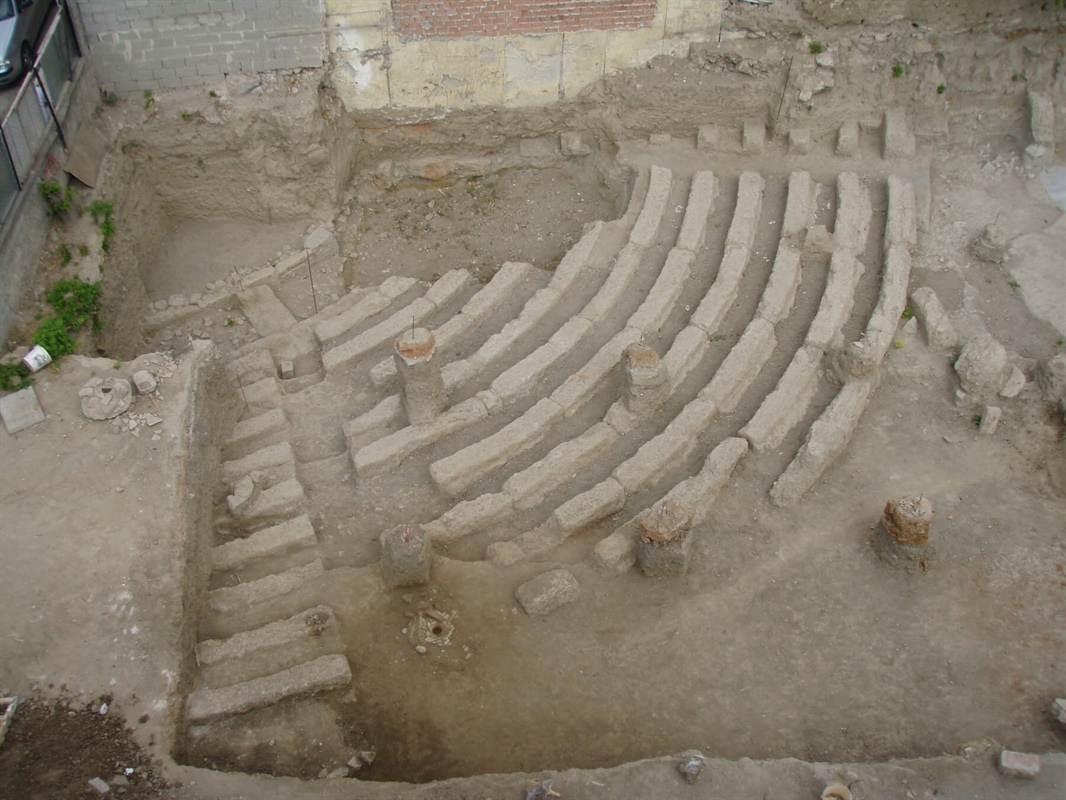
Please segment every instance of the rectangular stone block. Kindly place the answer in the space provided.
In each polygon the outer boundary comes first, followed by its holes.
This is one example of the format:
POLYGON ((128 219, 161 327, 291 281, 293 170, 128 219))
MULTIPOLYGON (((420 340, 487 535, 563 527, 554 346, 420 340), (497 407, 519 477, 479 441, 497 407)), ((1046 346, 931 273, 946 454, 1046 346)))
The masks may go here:
POLYGON ((186 700, 186 717, 190 724, 203 724, 225 717, 272 705, 286 699, 344 687, 352 681, 351 669, 344 655, 327 655, 281 672, 261 678, 217 689, 203 689, 191 693, 186 700))
POLYGON ((569 416, 581 409, 586 401, 613 375, 626 348, 631 345, 640 341, 643 333, 635 328, 627 327, 613 337, 580 369, 572 375, 551 394, 551 399, 557 402, 569 416))
POLYGON ((633 494, 661 479, 665 473, 689 455, 696 446, 700 435, 717 415, 717 409, 714 403, 704 396, 699 396, 686 405, 663 432, 643 444, 634 455, 618 466, 611 475, 624 487, 627 494, 633 494))
POLYGON ((737 298, 741 278, 746 266, 751 251, 746 248, 729 248, 725 252, 714 281, 690 319, 690 324, 701 329, 709 336, 713 336, 722 321, 737 298))
POLYGON ((580 586, 572 573, 565 569, 557 569, 540 575, 521 585, 515 591, 515 598, 529 616, 544 615, 574 600, 579 594, 580 586))
POLYGON ((216 589, 207 593, 207 611, 222 617, 240 614, 252 606, 274 602, 279 598, 297 589, 305 583, 322 575, 324 571, 321 560, 317 559, 308 564, 233 586, 216 589))
POLYGON ((573 532, 605 518, 622 509, 625 503, 626 493, 621 484, 612 478, 608 478, 590 489, 575 496, 558 508, 552 515, 551 519, 562 531, 573 532))
POLYGON ((743 124, 742 137, 742 151, 745 153, 757 154, 762 152, 766 143, 766 126, 764 121, 760 120, 745 120, 743 124))
POLYGON ((841 157, 848 158, 854 157, 858 154, 859 148, 859 126, 856 120, 851 119, 843 121, 838 130, 836 148, 836 155, 841 157))
POLYGON ((693 178, 684 217, 677 241, 677 247, 695 253, 701 249, 704 243, 708 219, 712 211, 717 193, 717 182, 712 171, 699 171, 693 178))
POLYGON ((643 248, 631 242, 622 249, 611 268, 610 273, 593 298, 586 305, 578 315, 592 324, 601 324, 613 315, 617 306, 627 294, 633 277, 640 269, 645 252, 643 248))
POLYGON ((491 384, 492 391, 505 402, 511 402, 535 390, 540 380, 546 372, 578 346, 593 327, 592 323, 580 317, 573 317, 555 332, 548 341, 496 378, 491 384))
POLYGON ((642 247, 650 247, 658 237, 659 228, 669 200, 672 186, 672 174, 668 168, 652 165, 649 184, 640 213, 630 233, 629 241, 642 247))
POLYGON ((0 415, 9 434, 14 434, 45 420, 46 416, 38 401, 34 387, 30 386, 0 398, 0 415))
POLYGON ((657 334, 673 310, 690 275, 694 256, 690 251, 674 248, 669 253, 660 275, 639 308, 629 319, 628 326, 648 334, 657 334))
POLYGON ((637 555, 637 540, 639 536, 638 526, 635 520, 631 520, 595 545, 590 560, 594 567, 603 574, 615 576, 624 574, 630 570, 636 562, 637 555))
POLYGON ((241 539, 236 539, 213 548, 211 559, 213 571, 240 571, 252 563, 303 549, 309 549, 317 546, 317 538, 313 527, 307 515, 301 515, 280 524, 266 528, 241 539))
POLYGON ((736 205, 726 240, 726 249, 734 248, 750 250, 754 239, 765 187, 765 181, 759 173, 745 171, 741 176, 739 181, 736 205))
POLYGON ((772 354, 776 344, 773 324, 767 320, 758 318, 751 321, 738 342, 734 345, 705 390, 707 397, 714 402, 721 413, 730 413, 735 409, 743 394, 772 354))
POLYGON ((1041 771, 1041 759, 1039 755, 1018 752, 1004 749, 1000 753, 998 761, 998 769, 1005 776, 1018 778, 1035 779, 1041 771))

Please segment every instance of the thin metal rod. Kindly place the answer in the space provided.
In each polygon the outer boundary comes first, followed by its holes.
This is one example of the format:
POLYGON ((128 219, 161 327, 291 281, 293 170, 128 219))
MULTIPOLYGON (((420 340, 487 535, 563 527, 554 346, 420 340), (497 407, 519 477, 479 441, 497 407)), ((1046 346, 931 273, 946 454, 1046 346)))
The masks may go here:
POLYGON ((305 250, 305 255, 312 294, 315 315, 319 314, 318 313, 317 298, 314 284, 312 271, 309 258, 310 251, 305 250))

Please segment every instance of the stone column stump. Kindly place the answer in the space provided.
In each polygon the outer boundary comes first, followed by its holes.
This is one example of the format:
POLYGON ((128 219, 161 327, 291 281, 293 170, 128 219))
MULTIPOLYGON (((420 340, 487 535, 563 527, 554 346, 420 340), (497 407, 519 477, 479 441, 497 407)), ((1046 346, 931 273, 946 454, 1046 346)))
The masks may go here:
POLYGON ((692 517, 691 511, 681 505, 667 501, 654 508, 639 521, 639 535, 637 545, 637 561, 646 577, 676 577, 684 574, 688 565, 689 543, 688 532, 692 517))
POLYGON ((669 395, 670 387, 667 368, 655 351, 643 345, 633 343, 624 352, 622 362, 625 379, 625 391, 624 400, 629 411, 639 416, 646 416, 660 409, 669 395))
POLYGON ((904 497, 888 501, 874 534, 873 545, 878 556, 887 563, 908 569, 926 569, 933 548, 928 543, 933 517, 933 509, 930 499, 923 497, 904 497))
POLYGON ((430 578, 432 555, 431 541, 419 525, 410 525, 404 524, 390 530, 381 535, 383 577, 388 587, 400 587, 426 584, 430 578))
POLYGON ((447 400, 439 360, 435 358, 436 337, 428 328, 413 328, 396 339, 394 357, 402 391, 403 402, 409 424, 415 425, 432 420, 444 410, 447 400))

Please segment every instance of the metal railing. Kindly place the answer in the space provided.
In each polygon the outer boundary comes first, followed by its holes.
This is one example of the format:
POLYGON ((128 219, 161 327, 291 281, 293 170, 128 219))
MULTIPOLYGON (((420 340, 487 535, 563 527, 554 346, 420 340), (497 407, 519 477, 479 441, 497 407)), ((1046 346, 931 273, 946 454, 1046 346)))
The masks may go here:
POLYGON ((67 144, 62 125, 69 104, 75 67, 82 56, 69 12, 63 0, 57 0, 57 9, 40 43, 34 63, 23 77, 11 104, 0 123, 0 226, 5 221, 20 193, 25 188, 40 154, 54 127, 65 149, 67 144))

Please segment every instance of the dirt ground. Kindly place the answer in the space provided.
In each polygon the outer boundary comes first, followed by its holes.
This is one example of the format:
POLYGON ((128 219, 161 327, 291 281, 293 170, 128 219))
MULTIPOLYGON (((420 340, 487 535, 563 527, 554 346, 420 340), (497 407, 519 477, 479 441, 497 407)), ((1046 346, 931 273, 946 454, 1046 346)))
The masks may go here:
MULTIPOLYGON (((555 772, 564 797, 674 796, 813 797, 838 773, 862 778, 855 797, 1061 797, 1066 733, 1046 713, 1050 699, 1066 695, 1066 445, 1062 410, 1045 400, 1034 378, 1066 338, 1066 251, 1059 210, 1022 152, 1030 140, 1024 84, 1051 91, 1059 115, 1064 108, 1061 35, 938 30, 935 21, 835 31, 836 86, 801 103, 789 82, 779 119, 813 130, 813 154, 798 160, 772 141, 762 156, 697 153, 694 132, 719 106, 737 118, 776 99, 789 75, 791 9, 723 55, 706 51, 610 77, 574 107, 524 119, 519 138, 581 119, 596 151, 588 159, 516 164, 502 145, 500 169, 441 180, 382 180, 381 160, 423 156, 454 127, 476 128, 477 114, 444 122, 434 133, 366 126, 353 164, 330 163, 334 203, 326 209, 310 184, 295 187, 280 218, 255 211, 285 191, 272 182, 231 216, 197 216, 180 200, 182 159, 202 158, 196 193, 220 208, 239 170, 213 138, 229 124, 246 136, 249 97, 222 102, 187 93, 160 97, 151 113, 135 107, 106 110, 118 147, 105 167, 114 175, 178 176, 118 219, 120 226, 154 225, 155 244, 124 279, 143 282, 142 319, 109 317, 97 359, 70 357, 34 384, 48 420, 15 436, 0 432, 0 693, 32 697, 0 749, 0 796, 86 797, 86 781, 132 768, 128 796, 329 796, 520 797, 525 778, 555 772), (185 539, 199 506, 223 523, 226 488, 217 479, 220 442, 242 409, 240 396, 203 378, 260 339, 236 301, 160 315, 146 305, 247 275, 300 249, 303 237, 324 225, 340 244, 325 295, 315 298, 299 270, 271 285, 297 320, 344 293, 400 274, 431 282, 451 268, 465 268, 481 286, 508 260, 533 263, 531 277, 492 324, 512 318, 592 221, 621 218, 636 174, 652 163, 679 174, 714 168, 726 199, 744 168, 768 178, 762 220, 780 217, 788 172, 803 168, 828 186, 846 168, 876 185, 886 175, 876 131, 881 108, 906 101, 919 142, 917 158, 892 168, 915 183, 922 218, 910 286, 933 287, 963 340, 987 329, 1029 380, 1017 399, 1000 398, 1004 417, 995 436, 978 436, 979 404, 957 401, 953 355, 928 345, 921 330, 902 326, 882 368, 881 385, 847 449, 800 504, 780 510, 767 493, 832 395, 825 388, 805 422, 776 449, 742 462, 707 523, 693 531, 692 562, 684 578, 604 577, 586 561, 595 543, 662 493, 637 496, 621 513, 571 539, 545 561, 500 568, 482 559, 491 538, 480 534, 440 549, 428 586, 392 591, 381 582, 379 533, 398 523, 433 520, 450 504, 429 482, 428 463, 486 434, 483 426, 374 480, 355 480, 341 425, 378 401, 367 372, 382 356, 281 397, 326 572, 306 597, 333 607, 354 680, 345 690, 280 703, 214 724, 196 741, 185 737, 181 705, 194 680, 188 643, 205 635, 185 607, 208 567, 185 539), (135 355, 158 350, 177 358, 156 402, 139 397, 131 413, 159 413, 161 435, 81 418, 76 391, 94 374, 131 374, 135 355), (937 516, 926 570, 890 569, 872 552, 873 529, 886 499, 908 495, 930 497, 937 516), (557 564, 571 569, 582 587, 578 600, 546 617, 528 617, 514 600, 515 586, 557 564), (363 749, 377 754, 355 782, 231 783, 227 771, 320 779, 363 749), (1037 783, 1005 782, 991 767, 997 744, 1045 756, 1046 772, 1037 783), (445 612, 455 625, 448 644, 418 653, 405 631, 425 608, 445 612), (716 760, 711 777, 683 791, 667 755, 693 748, 716 760), (1015 245, 1000 264, 975 257, 971 244, 992 223, 1015 245), (860 153, 846 162, 832 153, 841 113, 861 121, 860 153), (189 125, 190 108, 213 124, 189 125), (649 146, 647 132, 674 135, 649 146)), ((803 334, 800 321, 778 329, 780 350, 739 408, 704 433, 708 443, 733 434, 771 388, 803 334)), ((274 110, 273 125, 301 125, 309 104, 329 104, 315 73, 268 85, 261 101, 274 110)), ((493 537, 534 528, 557 504, 600 479, 593 467, 536 508, 507 519, 493 537)), ((92 226, 73 220, 58 229, 43 259, 36 294, 61 270, 58 246, 92 240, 92 226)), ((742 295, 704 372, 712 374, 759 300, 755 291, 742 295)), ((866 271, 847 334, 855 339, 877 299, 879 274, 866 271)), ((823 280, 812 271, 801 286, 795 313, 813 315, 823 280)), ((753 249, 770 270, 777 232, 761 224, 753 249)), ((602 417, 608 398, 600 397, 559 436, 583 430, 602 417)), ((30 296, 11 338, 20 344, 42 309, 30 296)), ((712 215, 710 240, 721 240, 733 207, 723 200, 712 215)), ((99 251, 67 267, 92 278, 99 251)), ((736 10, 735 30, 752 27, 750 9, 736 10)), ((629 453, 666 421, 638 431, 629 453)), ((502 134, 486 124, 480 153, 502 134)), ((830 223, 836 210, 828 197, 817 221, 830 223)), ((721 256, 721 241, 699 257, 709 264, 721 256)), ((491 475, 473 493, 499 490, 491 475)))

